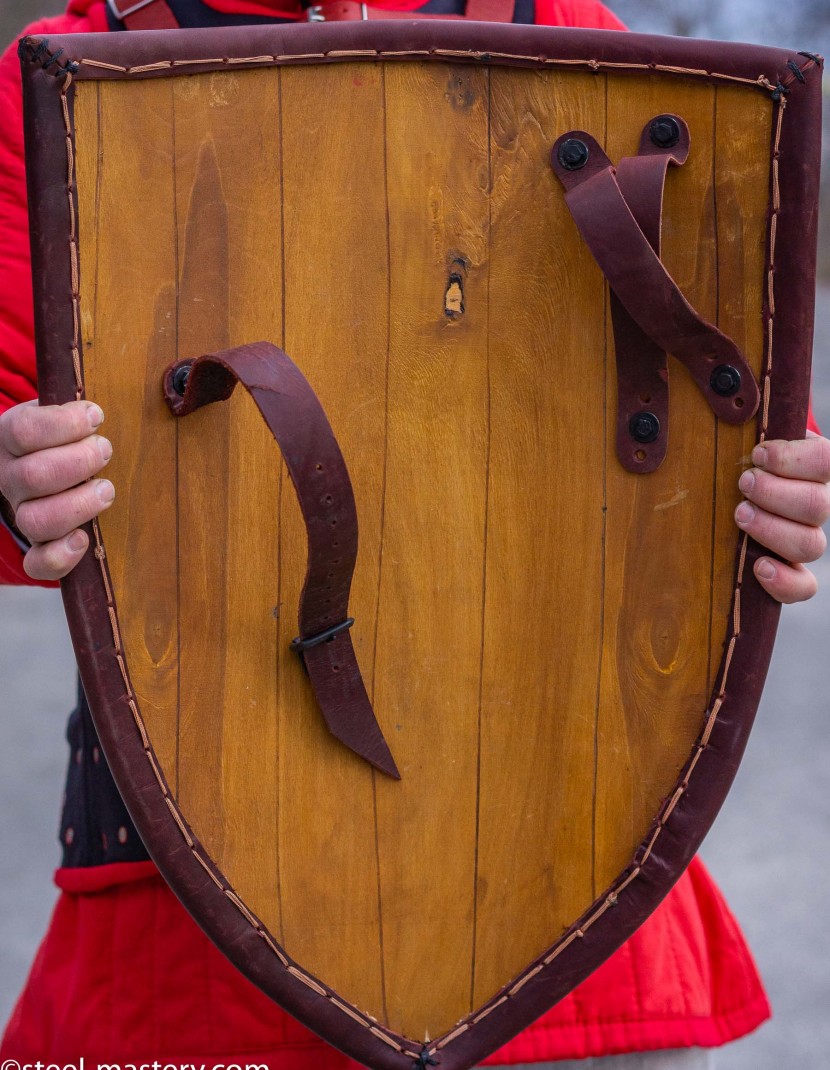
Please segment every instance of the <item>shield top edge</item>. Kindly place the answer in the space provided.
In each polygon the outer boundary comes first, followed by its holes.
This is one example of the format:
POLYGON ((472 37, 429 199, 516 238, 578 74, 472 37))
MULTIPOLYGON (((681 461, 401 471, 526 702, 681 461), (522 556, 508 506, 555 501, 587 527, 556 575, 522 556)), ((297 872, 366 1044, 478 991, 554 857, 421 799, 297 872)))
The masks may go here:
POLYGON ((68 75, 81 80, 162 77, 227 69, 353 61, 393 61, 432 60, 623 73, 657 73, 744 84, 770 94, 818 93, 822 62, 821 56, 766 46, 667 37, 616 31, 503 24, 438 22, 424 20, 338 24, 310 24, 146 31, 117 35, 87 34, 22 38, 18 49, 23 65, 33 65, 58 78, 68 75))

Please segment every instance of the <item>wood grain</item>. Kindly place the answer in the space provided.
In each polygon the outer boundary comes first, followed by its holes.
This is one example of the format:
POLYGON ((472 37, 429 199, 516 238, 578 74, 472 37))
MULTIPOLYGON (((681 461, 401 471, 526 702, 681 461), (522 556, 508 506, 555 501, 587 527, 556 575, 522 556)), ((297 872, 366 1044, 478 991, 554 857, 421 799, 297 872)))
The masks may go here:
MULTIPOLYGON (((317 391, 345 457, 355 491, 359 522, 359 552, 350 605, 356 623, 351 633, 367 688, 372 695, 383 498, 388 326, 388 258, 386 228, 382 69, 374 66, 352 65, 311 69, 287 69, 282 72, 283 170, 285 217, 285 347, 317 391)), ((288 648, 297 633, 297 612, 305 567, 305 534, 296 499, 285 477, 280 515, 282 568, 280 594, 281 840, 283 932, 287 950, 307 967, 331 978, 339 991, 380 1019, 383 1015, 382 966, 372 768, 330 736, 298 659, 288 648)), ((383 730, 397 754, 394 728, 379 710, 383 730)))
POLYGON ((393 727, 391 739, 402 779, 398 785, 378 778, 377 793, 388 1024, 417 1037, 436 1035, 469 1011, 475 854, 478 711, 481 659, 488 424, 487 360, 489 207, 488 72, 468 67, 430 64, 388 66, 386 78, 391 304, 387 470, 375 690, 378 706, 393 727), (452 275, 463 278, 464 315, 447 316, 444 301, 452 275))
POLYGON ((115 503, 100 519, 132 683, 160 762, 172 790, 176 790, 178 651, 175 449, 176 433, 160 391, 161 375, 176 353, 175 308, 176 239, 174 226, 173 127, 170 83, 159 82, 140 88, 142 106, 136 107, 136 85, 90 82, 77 86, 75 108, 81 263, 81 302, 86 394, 109 414, 101 431, 113 442, 113 457, 105 473, 117 489, 115 503), (125 211, 125 190, 142 211, 125 211), (145 146, 142 153, 135 152, 133 137, 145 146))
POLYGON ((630 861, 701 727, 730 615, 738 476, 754 439, 754 427, 720 428, 682 365, 670 359, 670 441, 665 465, 649 477, 625 472, 615 455, 616 376, 605 283, 570 218, 547 156, 560 133, 582 127, 603 141, 612 160, 636 151, 643 125, 659 112, 677 112, 690 123, 693 147, 686 166, 669 172, 664 211, 664 262, 692 303, 736 339, 758 371, 763 349, 761 320, 770 107, 760 93, 675 79, 430 64, 349 63, 78 86, 76 108, 83 331, 88 395, 110 411, 116 505, 101 518, 132 680, 162 767, 207 851, 292 957, 378 1021, 419 1040, 440 1035, 510 980, 569 925, 630 861), (161 374, 170 360, 261 339, 281 343, 317 391, 347 460, 357 500, 361 542, 350 607, 359 664, 403 780, 383 778, 329 735, 302 667, 291 651, 307 552, 302 518, 276 446, 245 392, 176 423, 161 401, 161 374))
POLYGON ((484 657, 481 705, 481 760, 473 1005, 480 1005, 545 948, 592 898, 593 723, 601 636, 605 341, 603 278, 575 228, 548 160, 552 143, 567 129, 586 129, 602 139, 605 131, 605 77, 496 70, 491 74, 492 234, 490 277, 490 348, 491 418, 484 657))
MULTIPOLYGON (((278 926, 277 694, 276 689, 277 631, 274 613, 277 602, 279 452, 252 402, 240 388, 230 402, 212 406, 178 422, 179 547, 179 594, 181 635, 179 794, 182 807, 194 818, 194 829, 236 890, 269 926, 278 926)), ((278 72, 218 72, 174 81, 178 250, 178 351, 181 359, 259 339, 281 340, 281 232, 279 187, 278 72)))
MULTIPOLYGON (((690 744, 701 727, 707 703, 711 585, 710 565, 713 498, 715 421, 707 404, 683 366, 670 359, 669 449, 663 467, 644 477, 625 471, 615 458, 616 376, 608 374, 607 503, 606 571, 601 698, 597 722, 596 893, 608 885, 632 857, 634 846, 643 838, 690 751, 690 744)), ((612 160, 636 153, 640 132, 648 120, 663 112, 677 113, 688 122, 693 148, 685 165, 670 172, 664 197, 663 261, 697 311, 712 321, 717 312, 717 260, 713 182, 714 90, 709 87, 654 77, 630 79, 609 78, 607 151, 612 160)))
MULTIPOLYGON (((717 88, 715 122, 715 190, 717 210, 719 299, 718 326, 738 343, 760 382, 764 358, 763 290, 765 282, 767 216, 769 209, 769 168, 768 149, 771 139, 772 110, 764 97, 726 86, 717 88)), ((728 618, 733 595, 735 567, 735 526, 734 511, 742 497, 736 483, 742 470, 751 465, 750 455, 758 434, 758 419, 738 427, 722 424, 717 427, 717 457, 713 551, 713 623, 728 618)), ((724 637, 721 629, 713 627, 709 684, 713 686, 722 656, 724 637)))

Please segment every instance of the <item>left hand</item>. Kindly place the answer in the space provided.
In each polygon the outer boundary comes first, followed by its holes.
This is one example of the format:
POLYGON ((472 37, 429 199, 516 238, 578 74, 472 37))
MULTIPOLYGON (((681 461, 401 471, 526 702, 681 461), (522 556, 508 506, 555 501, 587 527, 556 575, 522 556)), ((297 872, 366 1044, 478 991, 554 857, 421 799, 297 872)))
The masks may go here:
POLYGON ((808 432, 807 439, 789 441, 771 440, 755 447, 752 454, 753 468, 743 473, 738 484, 746 499, 736 509, 735 518, 739 527, 763 546, 784 558, 785 562, 769 557, 760 557, 753 568, 758 581, 772 597, 786 604, 807 600, 815 594, 818 586, 815 576, 805 567, 805 563, 819 560, 828 545, 822 526, 830 516, 830 440, 808 432))

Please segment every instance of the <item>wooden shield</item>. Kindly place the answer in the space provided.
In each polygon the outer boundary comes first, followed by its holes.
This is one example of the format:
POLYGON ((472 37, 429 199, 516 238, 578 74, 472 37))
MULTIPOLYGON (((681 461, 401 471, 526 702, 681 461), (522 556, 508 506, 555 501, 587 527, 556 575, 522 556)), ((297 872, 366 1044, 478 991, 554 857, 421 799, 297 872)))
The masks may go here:
POLYGON ((758 439, 803 435, 809 387, 819 132, 820 60, 776 50, 609 33, 419 21, 73 37, 23 41, 41 399, 52 403, 86 395, 105 408, 117 502, 90 530, 94 549, 63 585, 82 677, 111 766, 143 839, 172 888, 227 957, 286 1009, 350 1055, 376 1068, 470 1067, 562 997, 625 940, 659 903, 695 852, 729 788, 749 732, 773 644, 778 609, 752 577, 758 549, 734 527, 738 475, 758 439), (348 614, 356 623, 324 648, 353 655, 399 781, 344 728, 339 739, 328 730, 343 712, 294 650, 308 547, 332 495, 314 491, 315 453, 288 457, 323 410, 350 475, 360 533, 348 614), (230 394, 232 363, 250 389, 178 418, 164 400, 172 364, 263 340, 283 348, 303 375, 291 380, 316 414, 276 428, 288 364, 268 345, 255 350, 264 385, 232 355, 198 365, 214 396, 230 394))

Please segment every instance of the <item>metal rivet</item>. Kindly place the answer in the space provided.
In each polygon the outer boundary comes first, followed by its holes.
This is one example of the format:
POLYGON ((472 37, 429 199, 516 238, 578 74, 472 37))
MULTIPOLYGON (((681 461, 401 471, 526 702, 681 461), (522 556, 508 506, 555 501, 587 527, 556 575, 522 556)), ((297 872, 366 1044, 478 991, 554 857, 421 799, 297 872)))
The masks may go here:
POLYGON ((710 384, 713 391, 721 397, 732 397, 741 389, 742 381, 740 372, 732 366, 724 364, 714 368, 710 378, 710 384))
POLYGON ((640 443, 647 444, 656 440, 660 432, 660 423, 658 417, 651 412, 643 411, 634 414, 629 421, 629 431, 633 439, 640 443))
POLYGON ((587 145, 581 140, 574 138, 568 138, 560 144, 558 151, 558 159, 561 166, 570 171, 575 171, 584 167, 588 161, 590 153, 587 145))
POLYGON ((184 396, 191 368, 191 364, 183 364, 176 368, 172 374, 171 383, 173 389, 180 397, 184 396))
POLYGON ((679 124, 675 118, 669 115, 661 115, 653 120, 649 128, 649 134, 653 143, 660 148, 671 148, 678 144, 681 136, 681 130, 679 124))

